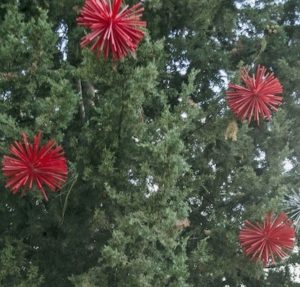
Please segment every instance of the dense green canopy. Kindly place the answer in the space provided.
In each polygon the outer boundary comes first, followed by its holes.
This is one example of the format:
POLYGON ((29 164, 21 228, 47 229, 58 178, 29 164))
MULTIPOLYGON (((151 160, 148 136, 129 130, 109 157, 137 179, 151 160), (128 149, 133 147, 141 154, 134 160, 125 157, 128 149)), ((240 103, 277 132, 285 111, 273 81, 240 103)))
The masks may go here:
MULTIPOLYGON (((118 63, 96 58, 88 49, 80 50, 80 39, 86 33, 84 28, 76 26, 76 18, 84 0, 0 0, 0 148, 1 157, 8 152, 8 146, 25 130, 31 137, 41 129, 45 140, 53 138, 64 148, 69 168, 68 181, 59 193, 49 193, 49 202, 45 203, 37 190, 31 191, 25 196, 13 195, 5 188, 5 178, 1 174, 0 211, 0 286, 9 287, 69 287, 189 287, 193 286, 214 287, 285 287, 300 286, 294 279, 293 271, 300 259, 297 251, 286 261, 267 269, 259 263, 254 263, 244 256, 238 242, 238 233, 245 219, 260 220, 268 210, 281 211, 284 195, 300 187, 299 177, 300 171, 300 4, 299 0, 256 0, 144 0, 144 20, 148 22, 146 36, 137 51, 136 58, 130 56, 118 63), (270 122, 265 121, 258 125, 238 122, 237 140, 225 139, 224 134, 233 117, 226 104, 225 93, 228 81, 239 82, 239 70, 243 65, 253 69, 258 63, 275 72, 284 87, 283 104, 270 122)), ((133 5, 137 0, 125 0, 126 4, 133 5)))

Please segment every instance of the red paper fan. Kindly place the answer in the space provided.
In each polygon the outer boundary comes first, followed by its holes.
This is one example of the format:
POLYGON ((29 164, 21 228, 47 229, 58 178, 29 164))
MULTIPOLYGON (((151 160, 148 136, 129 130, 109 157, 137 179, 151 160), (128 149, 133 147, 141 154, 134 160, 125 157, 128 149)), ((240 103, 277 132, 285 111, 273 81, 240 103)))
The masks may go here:
POLYGON ((284 212, 283 212, 276 216, 272 216, 272 213, 268 213, 265 217, 263 223, 252 223, 248 221, 245 221, 245 225, 240 232, 239 237, 240 243, 245 254, 255 260, 262 260, 264 265, 267 266, 270 260, 275 264, 276 258, 281 259, 285 258, 293 248, 295 243, 295 231, 290 220, 289 220, 284 212))
POLYGON ((56 145, 55 141, 53 140, 48 141, 45 145, 40 146, 41 137, 41 133, 38 133, 34 138, 32 143, 28 143, 28 138, 26 134, 22 134, 23 142, 16 142, 10 146, 10 155, 5 155, 3 158, 3 165, 2 170, 6 178, 7 176, 7 182, 6 187, 10 189, 12 193, 17 193, 20 189, 24 188, 25 193, 35 185, 42 193, 47 202, 48 198, 44 186, 48 186, 49 190, 56 191, 61 188, 67 177, 67 164, 61 147, 56 145))
POLYGON ((127 5, 121 8, 122 0, 86 0, 84 5, 77 20, 78 24, 92 30, 89 34, 82 38, 81 45, 83 47, 87 46, 89 43, 94 42, 91 48, 98 56, 103 52, 105 60, 111 54, 113 59, 121 59, 129 53, 134 53, 136 50, 139 43, 145 35, 141 28, 146 26, 146 22, 140 20, 144 9, 141 3, 139 3, 130 8, 127 5))
POLYGON ((250 123, 252 119, 258 123, 260 117, 270 119, 271 117, 271 111, 277 111, 278 106, 282 103, 282 97, 278 95, 283 93, 283 89, 278 79, 271 73, 267 73, 266 67, 260 66, 257 69, 256 75, 251 77, 245 67, 241 72, 241 78, 245 85, 246 86, 241 86, 233 84, 229 84, 229 90, 226 92, 227 96, 227 101, 230 108, 237 117, 242 120, 247 119, 250 123))

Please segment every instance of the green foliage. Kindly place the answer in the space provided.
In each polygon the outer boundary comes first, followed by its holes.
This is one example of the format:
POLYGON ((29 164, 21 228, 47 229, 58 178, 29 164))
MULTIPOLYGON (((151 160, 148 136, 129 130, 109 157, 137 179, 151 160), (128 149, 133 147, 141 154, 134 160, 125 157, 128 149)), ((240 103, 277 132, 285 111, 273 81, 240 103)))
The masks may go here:
POLYGON ((6 238, 0 243, 4 243, 3 247, 0 253, 0 264, 1 268, 0 275, 0 282, 1 286, 5 286, 28 287, 33 286, 35 287, 42 286, 43 281, 43 277, 39 275, 38 268, 26 259, 25 248, 24 244, 20 241, 15 240, 11 238, 6 238))
MULTIPOLYGON (((294 281, 292 267, 300 260, 297 252, 280 266, 264 269, 261 264, 252 262, 242 254, 238 241, 238 232, 245 219, 260 220, 268 210, 281 211, 283 195, 293 188, 300 188, 298 179, 300 150, 299 103, 299 43, 299 0, 256 1, 255 5, 247 5, 246 1, 216 0, 154 0, 144 1, 147 31, 135 57, 128 57, 118 63, 96 58, 92 52, 79 46, 80 39, 85 33, 83 28, 76 25, 76 16, 84 0, 2 1, 0 8, 0 139, 1 155, 7 153, 9 144, 18 138, 22 130, 32 135, 42 130, 45 139, 54 138, 64 149, 69 162, 69 180, 59 193, 49 193, 49 203, 43 203, 37 191, 30 191, 25 198, 10 194, 5 188, 5 180, 1 175, 0 212, 0 286, 119 287, 159 286, 178 287, 200 286, 211 287, 244 286, 249 287, 266 286, 300 286, 294 281), (284 87, 284 104, 269 122, 263 122, 259 125, 238 122, 237 141, 224 138, 225 131, 233 116, 227 107, 224 93, 227 81, 239 82, 239 69, 245 65, 253 69, 257 64, 263 64, 276 73, 284 87), (290 171, 285 169, 287 159, 291 165, 290 171), (184 227, 178 222, 189 222, 184 227)), ((138 1, 128 0, 126 4, 132 5, 138 1)))

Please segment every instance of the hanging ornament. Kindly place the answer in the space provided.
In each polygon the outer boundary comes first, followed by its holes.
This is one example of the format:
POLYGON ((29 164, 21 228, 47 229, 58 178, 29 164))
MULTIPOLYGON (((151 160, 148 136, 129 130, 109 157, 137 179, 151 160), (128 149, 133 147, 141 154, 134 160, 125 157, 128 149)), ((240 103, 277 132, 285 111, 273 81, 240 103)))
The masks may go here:
POLYGON ((211 236, 212 232, 211 230, 207 229, 206 229, 203 231, 206 236, 211 236))
POLYGON ((293 248, 295 241, 295 231, 290 220, 288 218, 284 212, 282 212, 277 216, 274 217, 270 211, 265 217, 263 223, 252 223, 246 220, 244 226, 240 232, 239 239, 241 246, 245 254, 256 261, 261 260, 266 267, 270 262, 275 263, 275 258, 280 260, 284 259, 293 248))
POLYGON ((190 225, 191 224, 189 219, 188 218, 184 218, 184 219, 177 220, 175 224, 175 227, 178 229, 182 230, 188 228, 190 225))
POLYGON ((121 8, 122 4, 122 0, 86 0, 84 5, 77 20, 78 24, 91 30, 91 32, 81 39, 81 47, 87 46, 90 42, 94 42, 91 48, 92 51, 96 52, 98 58, 102 52, 106 60, 111 53, 113 60, 121 59, 130 53, 133 54, 136 50, 138 45, 144 36, 142 28, 146 26, 146 22, 140 20, 144 9, 141 3, 139 3, 130 8, 127 5, 121 8))
POLYGON ((6 188, 9 188, 13 194, 17 193, 20 189, 24 188, 25 193, 35 185, 41 192, 46 202, 48 199, 46 192, 43 186, 48 186, 49 190, 56 191, 61 188, 67 177, 67 164, 61 147, 56 145, 54 140, 47 141, 49 142, 44 145, 40 146, 41 136, 42 138, 41 132, 34 136, 33 143, 28 143, 28 137, 24 132, 22 135, 23 142, 14 141, 16 142, 10 146, 10 156, 5 155, 3 158, 3 163, 2 170, 7 180, 6 188))
POLYGON ((282 103, 282 97, 278 95, 283 93, 283 89, 278 79, 274 75, 273 73, 268 73, 266 68, 262 66, 258 66, 255 76, 250 76, 247 69, 243 68, 241 71, 241 78, 245 85, 246 86, 241 86, 233 84, 229 84, 229 89, 226 93, 227 97, 227 101, 230 108, 237 117, 242 120, 246 120, 250 123, 252 119, 258 123, 260 118, 266 118, 269 120, 271 117, 271 111, 277 111, 277 107, 282 103))
POLYGON ((265 32, 270 35, 273 34, 279 33, 278 32, 279 26, 276 24, 269 24, 271 25, 266 25, 265 32))
POLYGON ((237 141, 238 126, 236 121, 235 120, 231 120, 233 121, 230 121, 226 129, 224 137, 225 137, 225 140, 231 139, 233 141, 237 141))
POLYGON ((297 231, 300 227, 300 193, 299 191, 297 192, 293 190, 291 194, 290 194, 285 197, 284 204, 286 212, 293 221, 297 231))

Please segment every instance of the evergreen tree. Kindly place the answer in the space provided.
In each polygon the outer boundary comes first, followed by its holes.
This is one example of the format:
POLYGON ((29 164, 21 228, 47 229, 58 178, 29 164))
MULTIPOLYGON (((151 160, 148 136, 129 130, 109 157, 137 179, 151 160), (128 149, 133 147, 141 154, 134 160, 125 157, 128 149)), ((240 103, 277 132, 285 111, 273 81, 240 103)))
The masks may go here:
MULTIPOLYGON (((13 195, 5 188, 5 179, 1 173, 0 214, 0 286, 118 287, 153 286, 187 287, 192 286, 216 287, 237 286, 300 286, 294 281, 293 269, 299 260, 297 252, 279 265, 264 269, 261 263, 254 263, 242 254, 238 241, 238 234, 244 220, 260 220, 268 210, 281 211, 284 195, 300 187, 298 181, 300 153, 298 143, 300 139, 299 116, 300 70, 299 66, 300 40, 299 20, 300 4, 298 0, 259 0, 252 4, 248 1, 220 0, 142 0, 145 10, 143 20, 147 21, 146 35, 135 56, 116 62, 96 57, 90 50, 80 48, 79 43, 86 30, 75 23, 84 0, 2 0, 0 8, 0 136, 1 155, 7 154, 9 145, 20 137, 20 132, 25 131, 31 136, 42 130, 45 140, 53 138, 64 148, 69 168, 68 180, 60 193, 49 193, 49 202, 44 202, 38 191, 31 191, 24 197, 13 195), (224 99, 228 81, 238 83, 240 67, 247 66, 253 70, 260 63, 276 73, 284 88, 284 103, 270 121, 262 121, 260 125, 237 122, 237 127, 224 99)), ((133 5, 138 1, 126 0, 126 4, 133 5)))

